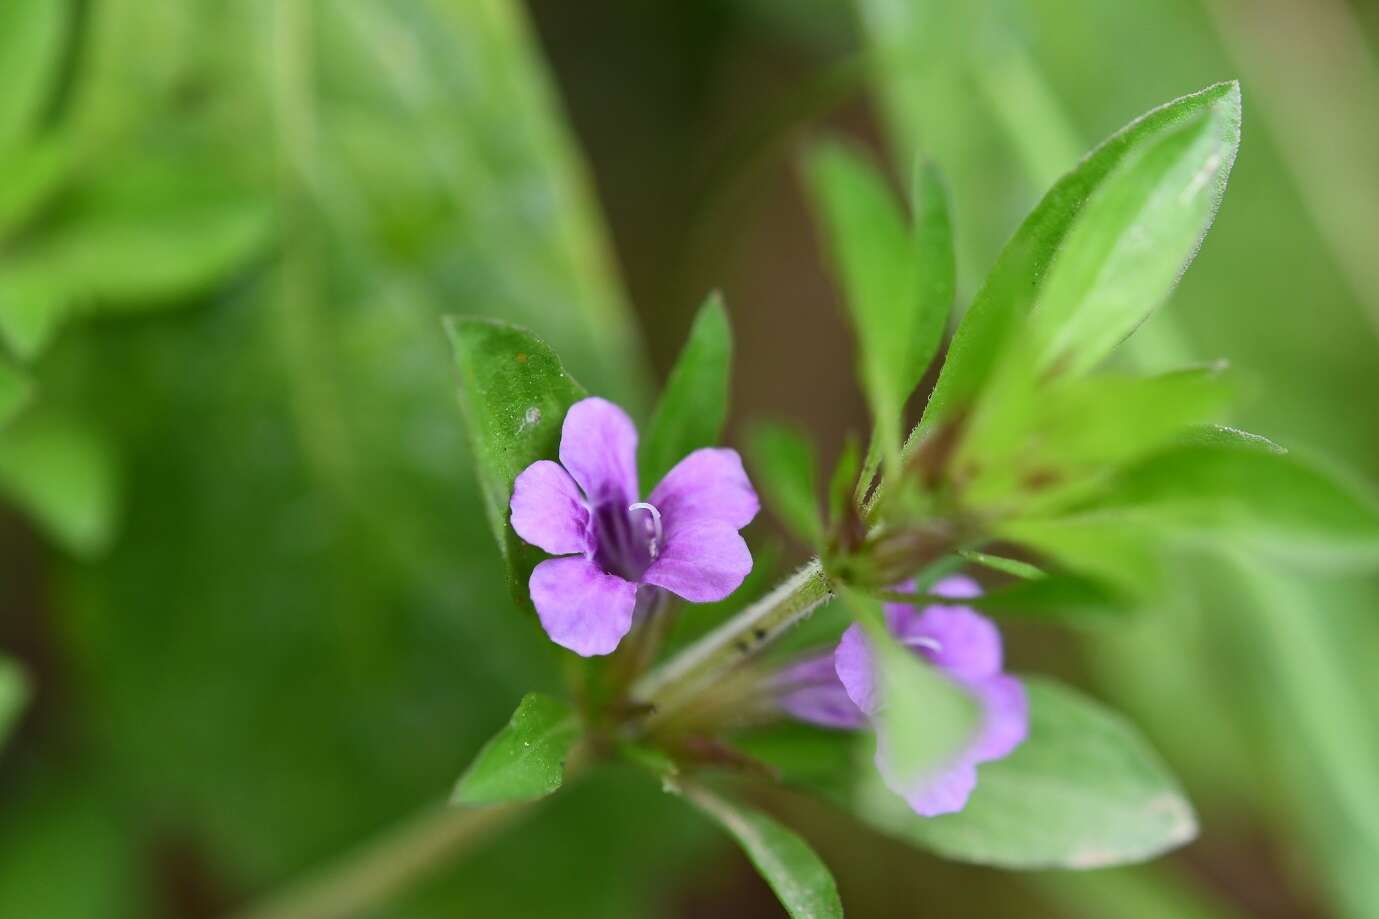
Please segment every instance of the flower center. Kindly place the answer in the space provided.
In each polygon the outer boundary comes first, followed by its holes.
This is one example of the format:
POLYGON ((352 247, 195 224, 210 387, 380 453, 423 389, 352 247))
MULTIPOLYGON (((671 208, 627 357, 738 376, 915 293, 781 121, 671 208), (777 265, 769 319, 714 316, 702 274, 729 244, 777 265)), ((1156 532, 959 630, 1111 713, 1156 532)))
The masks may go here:
POLYGON ((629 515, 639 510, 647 512, 648 516, 645 525, 645 530, 648 541, 648 551, 652 560, 657 558, 663 535, 663 529, 660 511, 653 505, 647 502, 637 502, 627 506, 629 515))
POLYGON ((638 581, 661 550, 663 539, 663 528, 659 509, 645 502, 627 504, 625 499, 603 501, 593 509, 592 534, 594 538, 594 561, 604 571, 634 582, 638 581))

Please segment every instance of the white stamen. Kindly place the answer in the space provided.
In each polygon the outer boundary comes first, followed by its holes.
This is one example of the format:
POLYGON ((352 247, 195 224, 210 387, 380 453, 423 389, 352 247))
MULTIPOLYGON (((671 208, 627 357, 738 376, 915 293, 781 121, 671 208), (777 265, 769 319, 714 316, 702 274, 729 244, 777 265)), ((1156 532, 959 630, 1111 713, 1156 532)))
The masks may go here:
POLYGON ((934 653, 942 653, 943 648, 941 643, 934 639, 926 637, 905 638, 902 642, 903 645, 913 648, 922 648, 930 651, 934 653))
POLYGON ((628 506, 627 511, 631 513, 637 510, 644 510, 648 512, 651 529, 649 544, 649 553, 652 559, 657 558, 663 535, 663 529, 660 511, 653 505, 646 502, 637 502, 628 506))

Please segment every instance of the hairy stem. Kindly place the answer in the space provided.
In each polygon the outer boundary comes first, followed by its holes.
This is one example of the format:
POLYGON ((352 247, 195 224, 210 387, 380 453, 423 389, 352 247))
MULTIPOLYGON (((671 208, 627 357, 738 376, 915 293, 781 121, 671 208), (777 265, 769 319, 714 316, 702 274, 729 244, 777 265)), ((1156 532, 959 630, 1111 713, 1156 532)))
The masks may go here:
POLYGON ((643 678, 633 689, 633 696, 653 707, 649 722, 658 721, 682 705, 699 691, 719 679, 722 674, 751 657, 781 634, 806 618, 818 607, 834 596, 833 585, 819 560, 815 558, 771 592, 643 678))

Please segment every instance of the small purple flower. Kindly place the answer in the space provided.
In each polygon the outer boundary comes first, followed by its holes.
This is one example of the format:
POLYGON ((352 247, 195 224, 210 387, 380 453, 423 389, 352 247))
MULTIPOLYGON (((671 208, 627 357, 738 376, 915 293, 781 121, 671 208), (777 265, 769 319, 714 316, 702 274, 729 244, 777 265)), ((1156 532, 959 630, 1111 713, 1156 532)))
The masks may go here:
MULTIPOLYGON (((1023 686, 1017 679, 1002 672, 1002 642, 995 624, 966 605, 933 604, 920 611, 905 603, 885 604, 886 623, 894 637, 971 693, 982 707, 979 727, 968 746, 944 768, 906 781, 890 773, 885 759, 878 751, 877 765, 887 786, 903 797, 916 813, 928 817, 962 810, 977 782, 976 765, 1006 757, 1027 737, 1028 705, 1023 686)), ((855 728, 881 707, 871 651, 860 626, 850 626, 832 655, 806 660, 781 672, 778 705, 793 717, 830 728, 855 728), (826 664, 832 662, 835 679, 827 680, 826 664)), ((956 600, 979 595, 981 589, 969 578, 957 576, 940 581, 933 593, 956 600)))
POLYGON ((553 641, 583 656, 609 654, 632 627, 639 589, 662 588, 692 602, 716 602, 733 593, 753 567, 751 555, 739 532, 759 512, 758 498, 734 449, 706 448, 693 451, 670 470, 645 501, 640 500, 636 460, 638 434, 624 410, 601 398, 587 398, 570 407, 563 424, 558 463, 546 459, 532 464, 516 478, 510 505, 512 527, 523 540, 557 557, 536 565, 529 582, 530 594, 544 629, 553 641))

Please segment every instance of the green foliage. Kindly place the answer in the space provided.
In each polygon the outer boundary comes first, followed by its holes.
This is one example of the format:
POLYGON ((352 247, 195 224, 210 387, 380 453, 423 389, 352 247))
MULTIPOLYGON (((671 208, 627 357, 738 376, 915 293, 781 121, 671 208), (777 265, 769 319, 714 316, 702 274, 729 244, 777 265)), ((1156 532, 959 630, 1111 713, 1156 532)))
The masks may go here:
MULTIPOLYGON (((1132 165, 1168 136, 1196 123, 1201 130, 1238 128, 1239 90, 1235 84, 1220 84, 1169 103, 1134 121, 1101 144, 1050 189, 1007 244, 954 334, 943 368, 920 425, 907 443, 914 446, 934 427, 973 400, 1037 302, 1044 296, 1052 264, 1090 203, 1112 176, 1120 172, 1123 194, 1150 190, 1144 174, 1163 167, 1162 156, 1137 168, 1132 165)), ((1097 222, 1102 232, 1110 228, 1112 217, 1128 215, 1112 201, 1099 207, 1104 215, 1097 222)), ((1152 308, 1155 291, 1135 295, 1152 308)), ((1068 279, 1059 283, 1071 285, 1073 266, 1060 270, 1068 279)), ((1219 189, 1203 187, 1202 191, 1219 200, 1219 189)), ((1090 245, 1091 230, 1078 231, 1090 245)), ((1078 260, 1092 261, 1090 250, 1078 260)), ((1210 136, 1204 136, 1202 147, 1210 146, 1210 136)), ((1070 299, 1056 313, 1066 312, 1070 299)), ((1136 311, 1126 308, 1127 318, 1136 311)), ((1115 240, 1099 240, 1108 246, 1115 240)))
POLYGON ((0 747, 1 749, 27 703, 30 691, 27 679, 18 664, 6 657, 0 656, 0 747))
POLYGON ((18 422, 0 434, 0 497, 26 511, 51 539, 70 552, 88 557, 107 548, 114 534, 118 505, 115 467, 106 445, 81 423, 49 413, 39 413, 18 422))
POLYGON ((538 693, 531 693, 524 697, 506 726, 486 743, 457 783, 451 797, 452 805, 478 806, 503 802, 535 800, 555 792, 562 785, 566 760, 580 736, 579 720, 567 704, 538 693))
POLYGON ((5 85, 0 86, 0 160, 4 160, 4 154, 24 141, 37 124, 58 80, 70 13, 69 0, 11 0, 0 12, 0 61, 4 62, 5 85))
POLYGON ((817 462, 813 447, 807 437, 797 429, 782 424, 762 424, 753 431, 749 441, 748 457, 752 467, 754 484, 770 510, 792 534, 808 544, 816 546, 823 542, 824 524, 820 514, 817 462))
POLYGON ((513 481, 533 461, 556 458, 563 420, 570 406, 584 397, 585 391, 568 375, 556 354, 539 339, 522 329, 497 321, 458 317, 446 321, 460 379, 459 397, 491 528, 504 553, 512 594, 519 604, 527 602, 527 583, 532 569, 543 557, 539 550, 522 542, 507 524, 513 481))
POLYGON ((1033 307, 1031 329, 1041 366, 1076 375, 1097 365, 1165 299, 1196 254, 1222 200, 1240 140, 1240 94, 1236 86, 1200 114, 1149 139, 1106 176, 1062 241, 1033 307))
POLYGON ((834 879, 828 869, 803 839, 763 813, 727 800, 701 786, 690 786, 683 789, 684 796, 731 834, 775 893, 791 919, 842 919, 843 910, 834 879))
POLYGON ((9 422, 19 413, 32 397, 32 384, 28 377, 17 368, 0 357, 0 430, 4 429, 9 422))
POLYGON ((1198 368, 1149 377, 1115 374, 1057 378, 1041 385, 1027 371, 1033 368, 1019 361, 997 380, 976 414, 952 466, 958 475, 971 477, 962 483, 964 500, 977 507, 1005 504, 1020 508, 1022 513, 1048 512, 1095 488, 1108 470, 1179 438, 1185 429, 1221 418, 1233 392, 1219 367, 1198 368))
POLYGON ((1184 844, 1196 836, 1196 818, 1180 789, 1141 736, 1122 719, 1075 692, 1046 680, 1025 678, 1031 709, 1030 737, 1008 758, 979 766, 979 783, 964 811, 929 819, 916 818, 873 780, 859 792, 858 812, 887 831, 944 856, 1007 868, 1093 868, 1142 861, 1184 844))
POLYGON ((706 301, 699 312, 642 437, 639 447, 639 468, 642 487, 648 491, 682 458, 693 450, 718 444, 728 409, 729 381, 732 352, 732 334, 721 296, 714 292, 706 301))
POLYGON ((900 422, 905 402, 938 350, 954 295, 952 235, 943 189, 936 171, 926 165, 917 171, 914 184, 914 229, 894 199, 883 176, 862 157, 839 145, 821 146, 808 158, 806 173, 858 341, 858 357, 863 389, 870 405, 881 454, 892 468, 900 450, 900 422))
POLYGON ((0 302, 0 330, 14 351, 26 358, 36 357, 49 343, 60 324, 75 312, 145 310, 178 303, 214 289, 263 249, 270 235, 271 212, 266 201, 207 180, 208 166, 182 150, 177 157, 157 158, 105 172, 80 185, 72 200, 38 236, 19 245, 0 262, 0 272, 9 280, 0 302))
POLYGON ((1291 454, 1279 454, 1249 443, 1197 443, 1167 448, 1122 471, 1108 488, 1108 495, 1087 512, 1118 517, 1127 525, 1174 537, 1208 538, 1224 545, 1255 548, 1297 561, 1321 563, 1373 563, 1379 556, 1379 501, 1368 492, 1349 486, 1320 467, 1291 454))
POLYGON ((1090 578, 1060 572, 1017 582, 1010 586, 987 593, 972 602, 980 609, 999 616, 1022 617, 1071 625, 1089 625, 1115 622, 1129 615, 1133 605, 1111 587, 1090 578))

